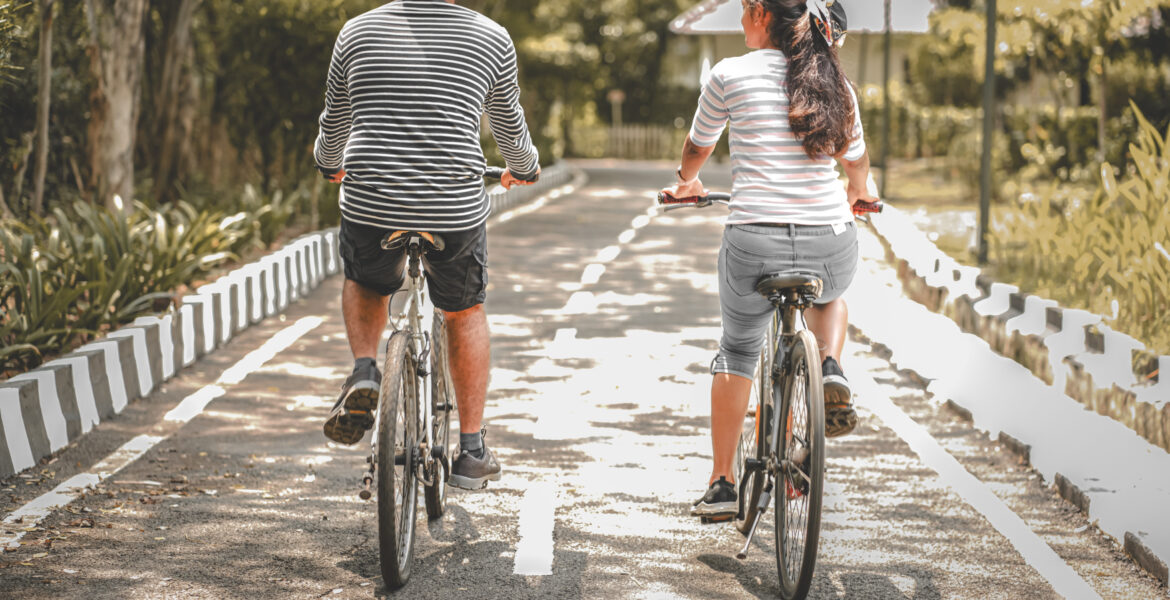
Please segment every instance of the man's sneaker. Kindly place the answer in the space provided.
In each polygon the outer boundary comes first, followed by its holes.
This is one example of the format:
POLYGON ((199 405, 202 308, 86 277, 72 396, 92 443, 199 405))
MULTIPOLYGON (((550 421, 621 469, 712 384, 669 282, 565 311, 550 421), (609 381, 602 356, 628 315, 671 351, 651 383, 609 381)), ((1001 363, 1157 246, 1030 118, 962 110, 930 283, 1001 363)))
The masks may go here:
POLYGON ((691 515, 709 518, 728 517, 734 517, 738 512, 737 493, 736 486, 721 476, 717 481, 713 482, 703 497, 694 503, 691 511, 691 515))
POLYGON ((825 409, 825 435, 830 438, 842 436, 852 432, 858 422, 858 416, 852 404, 851 390, 848 381, 845 377, 840 366, 833 357, 826 357, 822 363, 825 409))
MULTIPOLYGON (((487 486, 488 481, 495 481, 500 479, 501 468, 492 451, 487 447, 485 443, 477 454, 464 450, 461 447, 457 458, 452 465, 448 483, 454 487, 469 490, 480 490, 487 486)), ((481 437, 486 436, 486 429, 481 432, 481 437)))
POLYGON ((343 444, 350 445, 358 443, 375 422, 374 418, 377 407, 381 380, 381 374, 375 366, 362 366, 350 375, 343 386, 341 394, 331 411, 324 425, 324 433, 330 440, 343 444))

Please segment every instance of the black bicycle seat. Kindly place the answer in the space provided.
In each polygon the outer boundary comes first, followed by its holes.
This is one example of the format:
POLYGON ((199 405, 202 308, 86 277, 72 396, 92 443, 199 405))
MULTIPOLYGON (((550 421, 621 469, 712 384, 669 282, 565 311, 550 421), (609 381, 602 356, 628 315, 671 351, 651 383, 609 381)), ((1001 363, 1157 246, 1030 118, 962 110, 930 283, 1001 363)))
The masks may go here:
POLYGON ((418 239, 421 243, 424 254, 432 250, 442 252, 445 247, 445 242, 442 237, 436 234, 425 232, 403 231, 395 231, 386 235, 381 242, 381 247, 385 250, 396 250, 405 247, 409 243, 411 239, 418 239))
POLYGON ((764 275, 756 284, 756 291, 765 297, 771 297, 777 294, 783 295, 794 292, 801 297, 814 299, 819 298, 823 290, 823 283, 817 274, 798 271, 794 272, 780 272, 764 275))

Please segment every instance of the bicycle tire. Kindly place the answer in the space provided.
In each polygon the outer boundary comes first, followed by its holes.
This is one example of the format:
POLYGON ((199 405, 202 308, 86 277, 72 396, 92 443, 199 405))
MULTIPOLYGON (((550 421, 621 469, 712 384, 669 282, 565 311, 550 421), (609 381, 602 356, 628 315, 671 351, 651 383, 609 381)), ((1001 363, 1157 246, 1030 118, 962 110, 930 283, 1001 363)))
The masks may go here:
POLYGON ((795 475, 790 470, 780 470, 774 491, 776 555, 782 598, 792 600, 805 598, 812 584, 818 547, 824 478, 824 408, 823 385, 818 347, 815 337, 807 329, 798 332, 786 361, 780 418, 777 422, 775 446, 780 465, 789 460, 799 460, 804 468, 795 475), (802 457, 801 448, 808 450, 807 457, 802 457))
POLYGON ((437 468, 433 475, 432 483, 424 486, 424 495, 427 517, 432 520, 440 518, 445 512, 447 500, 447 481, 449 477, 449 466, 452 459, 450 430, 451 414, 456 408, 456 400, 449 368, 445 319, 441 311, 436 311, 433 322, 431 341, 431 358, 432 438, 436 448, 441 448, 443 458, 436 461, 437 468))
POLYGON ((383 371, 377 430, 377 490, 380 563, 385 585, 391 589, 397 589, 407 582, 410 575, 415 528, 418 484, 414 470, 415 456, 418 446, 417 426, 407 426, 418 422, 418 390, 415 360, 410 344, 411 334, 408 329, 394 333, 388 342, 383 371))
POLYGON ((756 411, 749 410, 737 447, 734 465, 736 481, 739 482, 738 511, 733 525, 743 534, 747 535, 759 509, 759 500, 766 484, 766 475, 761 469, 748 474, 744 463, 748 457, 766 462, 769 449, 767 433, 773 408, 771 366, 775 348, 775 335, 776 319, 775 314, 767 330, 767 338, 758 360, 756 377, 753 383, 754 403, 749 403, 749 408, 754 405, 756 411))

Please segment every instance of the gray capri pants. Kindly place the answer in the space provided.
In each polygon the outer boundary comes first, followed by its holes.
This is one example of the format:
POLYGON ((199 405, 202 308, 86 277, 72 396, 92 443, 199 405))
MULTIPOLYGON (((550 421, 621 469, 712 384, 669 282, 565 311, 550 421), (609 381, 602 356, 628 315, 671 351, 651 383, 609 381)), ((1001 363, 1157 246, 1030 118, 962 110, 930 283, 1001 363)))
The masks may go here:
POLYGON ((835 226, 776 225, 764 224, 729 225, 725 229, 718 261, 718 272, 722 322, 720 349, 711 366, 711 373, 729 373, 752 379, 773 309, 770 302, 755 291, 755 285, 763 275, 774 272, 800 270, 819 274, 824 284, 823 294, 815 303, 826 304, 840 297, 851 283, 857 270, 858 258, 857 232, 853 222, 835 226))

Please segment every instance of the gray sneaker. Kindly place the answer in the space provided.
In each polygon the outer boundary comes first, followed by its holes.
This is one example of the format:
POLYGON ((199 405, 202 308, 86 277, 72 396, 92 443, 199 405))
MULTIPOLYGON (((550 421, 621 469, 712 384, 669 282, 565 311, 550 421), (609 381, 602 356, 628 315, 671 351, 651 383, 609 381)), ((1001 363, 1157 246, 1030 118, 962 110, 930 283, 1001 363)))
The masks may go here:
POLYGON ((341 444, 352 445, 358 443, 375 422, 374 418, 378 402, 381 378, 381 374, 376 367, 362 367, 349 376, 343 386, 342 392, 324 424, 324 434, 331 440, 341 444))
MULTIPOLYGON (((501 468, 492 451, 484 444, 478 457, 467 451, 460 449, 458 457, 452 465, 448 483, 454 487, 469 490, 478 490, 486 488, 488 481, 496 481, 500 479, 501 468)), ((482 437, 486 432, 481 432, 482 437)))

